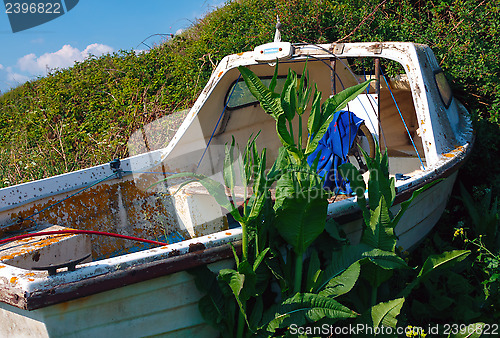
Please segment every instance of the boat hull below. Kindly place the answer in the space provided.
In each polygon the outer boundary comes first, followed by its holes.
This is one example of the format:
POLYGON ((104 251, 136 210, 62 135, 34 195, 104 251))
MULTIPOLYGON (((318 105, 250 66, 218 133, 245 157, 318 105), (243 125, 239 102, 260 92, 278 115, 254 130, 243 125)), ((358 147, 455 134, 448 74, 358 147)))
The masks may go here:
MULTIPOLYGON (((216 337, 218 332, 205 323, 198 309, 198 302, 202 295, 197 289, 194 282, 194 276, 184 271, 149 280, 81 298, 29 311, 24 310, 4 303, 0 303, 0 337, 57 337, 61 336, 82 337, 138 337, 160 335, 164 337, 216 337)), ((232 266, 232 260, 226 260, 213 264, 209 267, 216 270, 232 266)))

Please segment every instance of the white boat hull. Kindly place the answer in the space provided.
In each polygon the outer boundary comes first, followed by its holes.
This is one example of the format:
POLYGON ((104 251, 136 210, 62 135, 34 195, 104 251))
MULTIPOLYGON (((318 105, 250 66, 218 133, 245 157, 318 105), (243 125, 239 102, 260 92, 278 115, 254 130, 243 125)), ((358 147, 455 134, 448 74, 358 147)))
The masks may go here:
MULTIPOLYGON (((85 337, 140 337, 160 335, 164 337, 218 337, 218 332, 205 323, 198 309, 198 301, 202 295, 195 287, 193 276, 184 271, 118 288, 108 291, 30 311, 23 310, 8 304, 0 303, 0 337, 85 337)), ((216 268, 231 266, 231 261, 218 263, 216 268)))
MULTIPOLYGON (((399 222, 394 231, 397 238, 397 246, 406 250, 410 250, 416 247, 432 229, 436 225, 444 210, 450 197, 457 174, 457 171, 454 174, 426 190, 416 197, 399 222)), ((363 219, 359 218, 345 223, 342 226, 348 238, 353 245, 360 242, 363 230, 363 219)), ((399 210, 401 205, 397 204, 391 208, 391 213, 396 214, 399 210)))

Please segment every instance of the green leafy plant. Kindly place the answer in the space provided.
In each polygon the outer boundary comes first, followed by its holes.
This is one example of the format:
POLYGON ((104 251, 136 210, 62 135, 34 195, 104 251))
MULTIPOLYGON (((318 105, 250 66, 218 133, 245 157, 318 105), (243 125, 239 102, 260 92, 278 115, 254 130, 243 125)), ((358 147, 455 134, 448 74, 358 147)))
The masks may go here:
MULTIPOLYGON (((473 264, 477 271, 477 275, 476 279, 479 279, 482 287, 482 293, 478 297, 471 291, 476 291, 469 281, 463 277, 457 276, 462 279, 462 286, 470 286, 464 288, 468 291, 461 294, 470 294, 470 296, 476 298, 474 302, 474 310, 470 307, 471 302, 467 302, 467 307, 464 306, 464 318, 471 317, 475 319, 479 319, 486 320, 486 318, 482 318, 481 308, 489 308, 491 316, 496 319, 499 318, 498 309, 500 309, 500 303, 498 299, 500 287, 500 250, 498 246, 492 247, 490 242, 487 246, 482 235, 473 235, 469 234, 467 229, 460 227, 455 229, 453 240, 460 239, 463 241, 463 245, 467 248, 472 248, 476 255, 473 264)), ((452 282, 456 283, 457 279, 452 282)))
POLYGON ((382 312, 386 318, 392 318, 390 323, 383 323, 395 328, 396 319, 406 299, 413 289, 423 281, 434 271, 444 267, 452 265, 464 259, 470 253, 466 251, 454 251, 428 257, 417 276, 413 278, 405 288, 391 294, 398 297, 380 302, 379 291, 382 285, 390 280, 395 270, 409 269, 408 264, 397 254, 396 243, 397 239, 394 233, 394 229, 412 202, 421 193, 437 182, 431 183, 415 191, 407 201, 402 202, 397 214, 393 215, 389 209, 393 206, 396 195, 395 188, 395 179, 389 177, 387 152, 382 155, 377 145, 374 159, 371 158, 361 149, 367 165, 369 173, 368 187, 367 187, 359 170, 349 163, 341 165, 339 169, 342 175, 350 181, 362 213, 365 226, 360 244, 346 247, 339 257, 331 259, 343 261, 348 257, 352 260, 358 256, 367 257, 360 260, 365 272, 364 276, 371 288, 371 292, 353 300, 357 305, 357 309, 364 314, 357 321, 377 328, 382 322, 374 320, 376 313, 382 312), (368 188, 368 202, 365 197, 366 188, 368 188))
POLYGON ((276 215, 274 224, 278 232, 293 249, 295 257, 293 293, 301 292, 303 255, 312 242, 323 232, 326 221, 327 202, 326 198, 328 194, 322 187, 323 181, 316 173, 315 168, 311 168, 307 162, 307 156, 315 150, 319 141, 325 133, 332 119, 335 112, 345 107, 349 101, 365 90, 368 85, 369 81, 346 89, 321 104, 321 94, 315 87, 310 114, 307 123, 308 138, 303 148, 303 116, 309 103, 312 91, 309 82, 305 63, 301 78, 290 69, 281 94, 274 92, 278 71, 278 65, 268 88, 251 70, 240 66, 239 69, 248 88, 260 103, 264 111, 273 116, 276 121, 276 130, 285 150, 281 150, 275 165, 271 171, 271 175, 280 174, 276 185, 276 201, 274 207, 276 215), (293 123, 298 120, 298 135, 294 138, 293 123))
POLYGON ((239 313, 237 336, 241 337, 246 332, 255 332, 259 329, 272 330, 283 323, 288 314, 281 313, 258 328, 255 321, 261 319, 258 313, 262 313, 262 288, 257 290, 258 270, 267 253, 274 248, 263 240, 268 235, 266 225, 271 224, 292 249, 285 257, 275 247, 272 254, 275 260, 280 262, 274 270, 271 264, 267 264, 271 272, 279 277, 285 298, 280 309, 301 308, 292 311, 304 318, 314 318, 313 312, 324 312, 323 317, 337 318, 353 317, 357 314, 333 300, 320 300, 318 295, 302 292, 302 277, 304 254, 310 245, 324 231, 328 203, 326 199, 328 193, 322 189, 323 181, 307 163, 307 156, 314 151, 318 141, 325 133, 334 112, 342 108, 368 86, 368 82, 347 89, 321 104, 321 94, 315 89, 311 112, 307 124, 309 134, 314 136, 307 140, 306 147, 302 147, 302 117, 310 101, 311 88, 307 86, 307 74, 299 79, 294 71, 289 72, 281 95, 274 92, 278 66, 268 88, 254 73, 240 66, 240 71, 248 87, 260 102, 265 111, 275 118, 277 132, 283 145, 270 171, 264 177, 264 170, 266 166, 265 150, 259 155, 255 147, 255 138, 245 147, 243 163, 234 157, 235 147, 234 141, 226 150, 223 172, 225 185, 233 195, 237 171, 244 188, 244 201, 242 214, 226 195, 224 186, 204 176, 187 173, 172 175, 169 179, 186 177, 191 179, 181 184, 179 189, 193 180, 199 181, 214 197, 218 203, 229 211, 242 227, 242 260, 235 253, 236 269, 223 269, 216 279, 229 287, 238 305, 239 313), (276 182, 276 202, 272 208, 265 208, 270 202, 269 188, 276 182), (295 140, 293 134, 293 120, 298 117, 299 134, 295 140), (253 183, 252 194, 248 194, 247 185, 253 183), (250 245, 249 238, 255 238, 255 245, 250 245), (263 225, 261 220, 268 220, 268 224, 263 225), (248 309, 250 303, 253 310, 248 309))
POLYGON ((465 206, 473 226, 473 230, 477 236, 481 238, 480 242, 491 248, 500 248, 500 237, 498 234, 498 229, 500 225, 500 218, 498 208, 499 204, 498 197, 492 200, 492 190, 487 188, 480 200, 474 200, 463 185, 462 183, 460 186, 461 195, 461 199, 465 206))
POLYGON ((259 158, 254 139, 246 146, 243 164, 234 160, 235 141, 226 150, 223 173, 225 184, 231 192, 234 187, 235 177, 234 163, 237 163, 243 184, 253 181, 253 192, 241 214, 227 197, 223 186, 204 177, 183 173, 172 177, 194 177, 208 189, 222 206, 229 210, 243 228, 242 259, 235 253, 236 269, 222 269, 199 306, 206 319, 216 325, 225 322, 223 334, 232 335, 231 324, 237 322, 236 336, 240 337, 251 334, 273 336, 282 332, 292 324, 307 325, 324 322, 332 323, 341 320, 351 320, 377 328, 383 325, 396 327, 398 316, 408 294, 435 270, 454 264, 467 256, 468 251, 457 251, 429 257, 418 274, 406 288, 401 289, 398 297, 381 301, 378 296, 378 289, 393 276, 393 270, 408 269, 408 265, 396 252, 396 239, 394 229, 413 199, 430 185, 416 191, 409 200, 402 203, 400 211, 394 216, 390 211, 396 196, 394 178, 389 177, 387 152, 383 156, 378 148, 373 159, 363 152, 369 172, 368 191, 369 202, 365 197, 366 185, 359 171, 351 164, 342 165, 339 170, 350 182, 355 192, 365 225, 360 245, 346 245, 323 262, 313 244, 328 224, 328 232, 337 237, 335 221, 326 219, 327 193, 322 187, 323 181, 307 163, 306 156, 313 152, 307 149, 318 134, 322 136, 331 120, 330 116, 367 87, 367 83, 349 89, 320 105, 321 95, 316 89, 308 122, 310 137, 303 148, 301 138, 292 134, 294 118, 298 117, 299 132, 302 124, 300 118, 306 107, 310 89, 306 88, 294 72, 289 72, 282 94, 273 93, 277 70, 269 87, 264 86, 257 76, 244 68, 240 68, 243 78, 264 109, 275 118, 277 132, 283 145, 270 171, 264 176, 265 150, 259 158), (274 280, 280 287, 279 301, 268 304, 264 312, 264 295, 274 280), (352 296, 351 292, 363 277, 371 286, 371 293, 366 297, 352 296), (272 206, 268 190, 276 182, 276 201, 272 206), (268 241, 254 241, 254 249, 249 249, 248 234, 255 238, 266 238, 268 241), (255 165, 259 168, 253 177, 245 168, 255 165), (239 319, 235 321, 229 310, 239 308, 239 319), (246 217, 251 216, 260 221, 254 228, 246 217), (361 315, 344 305, 342 301, 353 304, 361 315), (228 297, 234 300, 237 305, 228 305, 228 297))
POLYGON ((201 290, 210 291, 200 302, 200 310, 207 315, 206 319, 218 326, 222 320, 225 324, 222 333, 229 337, 243 337, 245 328, 251 332, 255 332, 257 323, 260 318, 255 316, 262 311, 263 302, 262 295, 267 286, 265 274, 259 268, 267 253, 270 249, 264 247, 266 232, 262 224, 264 215, 263 211, 270 202, 270 181, 265 177, 266 159, 266 152, 265 148, 259 155, 255 143, 257 136, 249 139, 245 148, 243 160, 238 156, 234 138, 230 145, 226 145, 223 172, 224 185, 208 177, 191 173, 182 173, 171 175, 167 180, 183 178, 189 178, 179 185, 178 191, 189 183, 198 182, 204 186, 220 205, 229 211, 233 217, 242 226, 242 255, 241 260, 233 247, 236 269, 222 269, 215 280, 207 268, 202 268, 195 272, 198 276, 210 281, 209 288, 203 286, 201 290), (236 196, 235 192, 236 182, 241 182, 243 190, 243 203, 240 209, 236 202, 236 196), (238 308, 237 331, 233 331, 234 316, 235 311, 234 304, 227 300, 228 297, 235 300, 238 308), (226 193, 227 186, 231 199, 226 193), (254 313, 253 317, 247 314, 254 313))

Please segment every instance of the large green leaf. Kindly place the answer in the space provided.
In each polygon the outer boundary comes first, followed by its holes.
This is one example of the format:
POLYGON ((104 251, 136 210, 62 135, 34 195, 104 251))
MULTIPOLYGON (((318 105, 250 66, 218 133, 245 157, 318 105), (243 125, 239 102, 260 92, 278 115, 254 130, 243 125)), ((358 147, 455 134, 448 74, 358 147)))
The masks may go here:
POLYGON ((358 322, 368 325, 373 328, 377 328, 382 326, 387 327, 396 328, 397 324, 397 320, 396 318, 399 314, 406 298, 398 298, 391 301, 380 303, 372 307, 365 313, 360 317, 358 322))
POLYGON ((326 199, 328 196, 327 192, 321 188, 321 184, 322 180, 320 176, 306 164, 301 165, 291 164, 285 159, 290 157, 285 157, 280 169, 277 165, 272 168, 268 175, 268 183, 271 184, 275 179, 279 177, 276 184, 276 194, 274 208, 276 210, 280 209, 284 200, 292 197, 299 192, 303 192, 304 196, 310 191, 309 197, 318 198, 322 197, 326 199))
POLYGON ((284 113, 281 104, 281 100, 279 95, 274 93, 264 85, 260 79, 251 71, 243 66, 239 66, 238 68, 247 86, 251 93, 255 96, 266 113, 270 114, 276 119, 282 114, 284 113))
POLYGON ((427 258, 422 267, 417 277, 418 278, 424 277, 431 272, 439 269, 443 269, 455 264, 465 259, 471 252, 467 250, 453 250, 437 255, 432 255, 427 258))
POLYGON ((297 79, 298 84, 297 88, 298 100, 297 115, 302 115, 305 111, 310 97, 311 91, 311 87, 307 84, 309 84, 309 73, 307 69, 307 58, 302 72, 302 77, 297 79))
POLYGON ((364 258, 364 253, 369 251, 373 249, 373 248, 365 244, 361 243, 356 245, 348 245, 342 246, 340 250, 332 252, 331 263, 327 267, 324 272, 322 278, 322 282, 317 290, 318 291, 323 289, 331 279, 339 275, 357 261, 364 258))
POLYGON ((384 282, 393 276, 393 269, 409 268, 405 261, 400 257, 395 254, 395 253, 378 249, 374 249, 362 254, 366 258, 362 260, 363 264, 363 272, 365 277, 373 288, 377 288, 384 282))
POLYGON ((275 88, 277 84, 278 70, 278 59, 275 67, 273 76, 270 83, 269 88, 270 91, 274 92, 275 88))
POLYGON ((318 295, 329 297, 337 297, 344 294, 348 293, 352 289, 356 283, 359 277, 361 269, 361 265, 359 261, 356 261, 340 275, 330 280, 325 287, 318 295))
POLYGON ((299 152, 291 135, 288 130, 286 122, 287 122, 285 115, 281 115, 277 118, 276 127, 277 132, 280 140, 283 145, 296 160, 298 163, 300 159, 299 152))
POLYGON ((266 163, 266 149, 263 149, 260 160, 258 164, 257 171, 254 178, 253 189, 253 193, 247 205, 250 206, 250 212, 248 216, 249 220, 252 220, 256 218, 260 215, 267 200, 270 199, 269 184, 266 179, 265 175, 266 163))
POLYGON ((201 266, 187 271, 195 276, 195 282, 197 289, 207 294, 199 300, 198 307, 200 312, 205 320, 212 326, 220 331, 223 337, 233 337, 234 323, 234 316, 236 301, 225 299, 218 282, 215 274, 205 266, 201 266))
POLYGON ((313 248, 312 248, 308 266, 307 270, 306 285, 305 290, 306 288, 307 292, 312 292, 317 285, 318 282, 320 278, 322 272, 320 264, 320 260, 317 251, 313 248))
MULTIPOLYGON (((237 271, 239 275, 238 278, 244 275, 243 282, 243 286, 238 296, 241 301, 245 302, 249 299, 257 295, 256 286, 257 280, 257 276, 254 269, 250 262, 246 260, 243 260, 238 264, 237 271)), ((230 285, 231 289, 233 287, 230 285)))
POLYGON ((238 300, 244 284, 245 279, 245 275, 240 273, 237 271, 230 269, 223 269, 219 271, 218 279, 223 281, 226 282, 231 289, 234 295, 238 300))
POLYGON ((448 251, 441 254, 429 256, 424 263, 418 275, 400 294, 405 297, 417 286, 433 272, 437 270, 444 269, 448 268, 465 259, 471 252, 467 250, 454 250, 452 251, 448 251))
POLYGON ((366 89, 372 80, 369 80, 351 87, 347 88, 330 98, 326 100, 326 109, 331 110, 331 114, 342 109, 346 107, 348 103, 354 99, 366 89))
POLYGON ((399 256, 392 252, 379 249, 375 249, 362 253, 363 257, 367 257, 370 261, 384 269, 395 269, 408 268, 407 263, 399 256))
POLYGON ((236 174, 234 168, 234 155, 235 141, 233 136, 231 145, 229 147, 226 143, 225 149, 225 153, 223 171, 223 176, 225 185, 229 188, 232 194, 234 193, 234 188, 236 179, 235 176, 236 174))
POLYGON ((270 249, 269 247, 268 247, 263 250, 263 251, 258 254, 253 265, 253 271, 257 271, 258 268, 264 259, 266 255, 270 249))
POLYGON ((323 232, 326 220, 328 202, 325 198, 321 198, 318 191, 300 191, 284 199, 281 206, 276 212, 276 227, 279 233, 293 248, 296 253, 300 254, 304 253, 306 248, 323 232))
POLYGON ((308 293, 298 293, 284 301, 275 311, 271 319, 264 323, 263 327, 267 333, 274 333, 279 328, 287 327, 292 324, 300 326, 310 322, 315 322, 325 318, 334 320, 352 318, 356 318, 358 314, 331 298, 308 293))
POLYGON ((267 267, 271 272, 279 283, 282 293, 286 292, 289 288, 291 277, 287 270, 285 268, 285 263, 283 257, 277 249, 271 249, 271 253, 269 258, 264 261, 267 267))
POLYGON ((232 292, 239 307, 241 313, 244 317, 247 324, 249 326, 245 305, 245 300, 247 299, 241 297, 243 293, 243 296, 246 296, 246 292, 243 292, 242 293, 245 281, 245 275, 237 271, 230 269, 223 269, 219 271, 218 280, 225 282, 229 287, 232 292))
POLYGON ((276 191, 274 208, 276 211, 283 208, 283 203, 287 198, 291 198, 297 189, 298 183, 295 178, 292 172, 288 171, 283 171, 285 172, 280 172, 280 177, 276 184, 276 191))
POLYGON ((396 243, 396 238, 394 234, 394 230, 391 226, 391 221, 388 207, 385 202, 385 197, 381 194, 378 207, 375 210, 371 211, 371 217, 368 225, 364 230, 361 241, 375 248, 391 252, 394 251, 396 243))
MULTIPOLYGON (((299 92, 299 98, 298 103, 297 114, 301 117, 306 110, 312 92, 311 87, 307 86, 303 91, 299 92)), ((303 82, 303 80, 300 81, 303 82)))
POLYGON ((283 90, 281 94, 281 105, 285 116, 288 121, 291 121, 294 117, 296 113, 297 105, 297 97, 296 90, 297 80, 293 73, 291 69, 289 69, 289 73, 285 82, 283 90))
POLYGON ((313 97, 311 112, 308 120, 307 127, 310 136, 311 135, 315 135, 318 130, 320 126, 321 114, 321 92, 318 91, 316 86, 315 91, 313 97))
POLYGON ((322 139, 328 128, 328 127, 333 119, 333 114, 330 114, 324 121, 320 121, 320 125, 316 133, 312 134, 312 137, 308 138, 307 147, 306 145, 305 155, 307 155, 313 153, 316 149, 320 140, 322 139))

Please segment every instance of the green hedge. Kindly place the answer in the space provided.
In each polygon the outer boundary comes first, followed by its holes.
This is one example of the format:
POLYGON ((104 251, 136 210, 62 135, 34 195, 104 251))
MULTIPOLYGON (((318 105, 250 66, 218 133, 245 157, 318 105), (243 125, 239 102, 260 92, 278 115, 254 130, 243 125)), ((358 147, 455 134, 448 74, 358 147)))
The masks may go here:
POLYGON ((47 76, 25 84, 0 96, 0 164, 1 186, 32 180, 109 161, 113 158, 126 156, 126 141, 133 131, 145 124, 169 113, 192 105, 218 62, 225 55, 252 49, 259 44, 272 41, 276 15, 281 16, 283 40, 295 42, 371 41, 411 41, 430 45, 447 74, 458 99, 465 103, 477 125, 478 140, 472 163, 464 172, 479 183, 492 173, 499 178, 500 163, 495 153, 499 148, 498 128, 500 121, 500 62, 497 54, 500 49, 500 4, 498 0, 478 2, 471 0, 398 1, 350 0, 328 1, 312 0, 242 0, 230 2, 223 7, 207 15, 183 33, 145 53, 136 54, 132 51, 120 51, 111 55, 90 58, 69 69, 58 70, 47 76))

